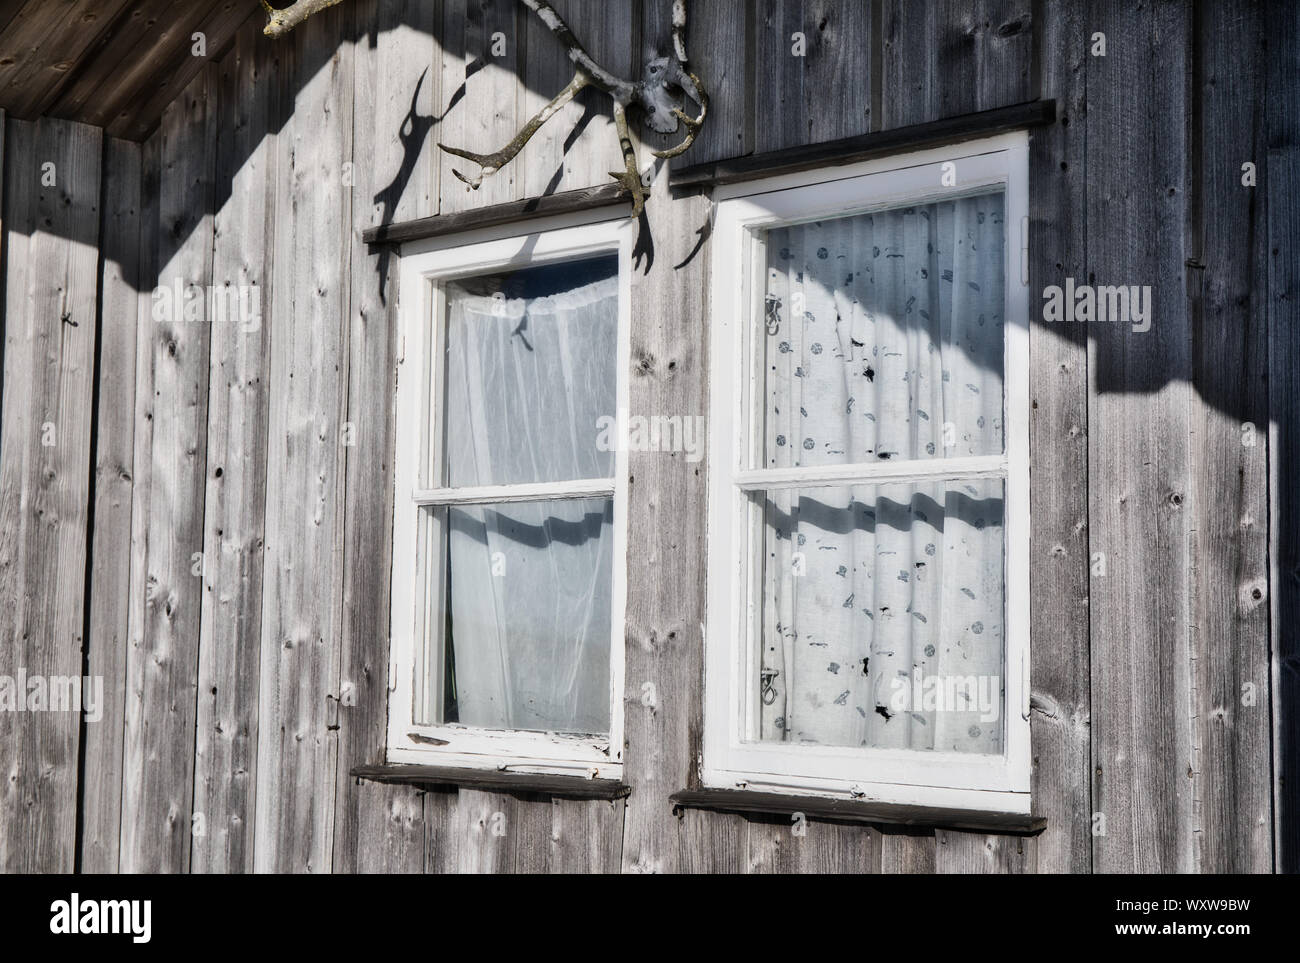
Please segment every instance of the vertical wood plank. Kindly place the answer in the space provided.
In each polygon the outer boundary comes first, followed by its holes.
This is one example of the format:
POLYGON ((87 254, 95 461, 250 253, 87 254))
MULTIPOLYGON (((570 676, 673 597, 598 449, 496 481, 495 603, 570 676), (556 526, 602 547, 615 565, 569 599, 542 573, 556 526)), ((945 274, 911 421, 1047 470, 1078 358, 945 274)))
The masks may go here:
POLYGON ((103 698, 98 721, 86 720, 82 792, 81 871, 93 873, 113 872, 117 869, 120 826, 124 709, 129 628, 130 566, 121 563, 131 544, 137 327, 142 278, 140 261, 142 152, 140 145, 112 139, 105 142, 101 236, 100 317, 97 368, 97 421, 94 485, 94 526, 90 565, 89 610, 86 663, 89 676, 103 678, 103 698))
POLYGON ((424 872, 434 874, 451 874, 459 871, 459 854, 460 846, 458 805, 459 797, 456 791, 432 791, 424 794, 424 807, 423 812, 425 832, 424 843, 425 862, 424 872))
POLYGON ((1300 282, 1295 253, 1300 246, 1300 209, 1292 199, 1300 195, 1300 23, 1300 9, 1282 0, 1271 0, 1265 6, 1267 62, 1267 160, 1264 183, 1267 194, 1267 321, 1268 325, 1270 544, 1271 693, 1273 724, 1274 871, 1300 872, 1300 499, 1287 467, 1300 461, 1300 384, 1294 372, 1300 371, 1300 325, 1296 305, 1300 298, 1300 282))
POLYGON ((359 789, 359 805, 365 817, 365 835, 356 839, 354 855, 348 860, 347 872, 387 874, 411 874, 424 872, 426 820, 424 811, 426 794, 411 787, 390 787, 402 791, 387 793, 365 792, 359 789))
MULTIPOLYGON (((202 551, 209 352, 208 314, 203 301, 196 296, 172 301, 170 313, 159 300, 147 329, 153 355, 152 470, 146 515, 149 535, 143 630, 129 654, 124 763, 121 868, 128 872, 183 872, 189 867, 194 738, 202 583, 194 556, 202 551)), ((213 141, 216 121, 210 72, 204 70, 165 114, 161 131, 159 287, 194 294, 193 285, 206 294, 210 282, 212 254, 213 141)))
MULTIPOLYGON (((522 53, 526 43, 522 14, 533 14, 514 0, 448 0, 443 5, 443 97, 448 100, 463 83, 466 93, 439 124, 435 140, 482 154, 498 150, 511 140, 520 126, 523 95, 519 79, 522 53)), ((518 158, 488 178, 474 191, 454 176, 453 168, 471 177, 478 173, 475 163, 439 150, 440 213, 463 211, 518 198, 524 188, 524 173, 518 158)))
POLYGON ((1269 272, 1268 283, 1271 532, 1272 658, 1275 872, 1300 873, 1300 500, 1286 466, 1300 464, 1300 357, 1300 275, 1294 253, 1300 246, 1300 216, 1286 198, 1300 196, 1300 141, 1269 150, 1267 175, 1270 192, 1268 215, 1269 272))
POLYGON ((935 830, 935 874, 1024 874, 1037 872, 1031 838, 1024 837, 992 835, 945 830, 935 830))
POLYGON ((899 0, 883 0, 882 130, 1024 102, 1033 98, 1033 26, 1030 0, 939 0, 924 4, 899 0))
POLYGON ((678 870, 683 873, 719 873, 732 874, 744 872, 747 855, 749 822, 740 814, 718 813, 687 809, 678 813, 679 849, 678 870))
POLYGON ((1300 873, 1300 496, 1289 467, 1300 463, 1300 300, 1300 206, 1294 201, 1300 194, 1300 11, 1295 4, 1273 0, 1265 6, 1268 75, 1267 92, 1267 147, 1268 314, 1270 525, 1274 792, 1275 872, 1300 873))
POLYGON ((347 774, 357 764, 382 761, 386 735, 388 680, 388 635, 375 627, 388 625, 392 518, 393 387, 398 293, 396 261, 388 252, 370 253, 360 241, 360 231, 370 225, 425 216, 436 199, 434 145, 425 142, 442 75, 433 64, 435 9, 419 0, 372 0, 356 7, 358 43, 354 71, 354 138, 353 185, 348 193, 353 208, 352 272, 348 367, 346 473, 338 779, 335 825, 334 871, 347 872, 363 864, 387 872, 420 872, 425 864, 424 800, 407 787, 355 782, 347 774), (376 849, 395 863, 377 867, 376 849), (370 845, 376 838, 386 841, 382 848, 370 845))
POLYGON ((1191 504, 1194 511, 1192 645, 1196 870, 1217 873, 1269 872, 1272 867, 1271 797, 1270 722, 1263 695, 1268 677, 1268 498, 1267 453, 1262 428, 1268 417, 1267 298, 1255 293, 1267 291, 1266 214, 1258 189, 1242 185, 1242 163, 1261 163, 1254 151, 1264 134, 1264 23, 1259 8, 1213 0, 1198 7, 1195 93, 1199 100, 1199 183, 1193 184, 1196 198, 1191 280, 1191 314, 1194 333, 1191 504), (1247 683, 1257 695, 1246 696, 1247 683))
POLYGON ((801 824, 792 819, 750 820, 746 822, 747 834, 745 873, 803 874, 810 873, 875 874, 881 871, 880 832, 869 826, 805 820, 801 824))
POLYGON ((515 822, 515 856, 513 873, 530 875, 545 874, 551 872, 551 856, 555 847, 554 828, 554 804, 550 797, 531 794, 522 794, 516 799, 515 822))
MULTIPOLYGON (((633 787, 626 812, 622 861, 624 870, 672 872, 678 868, 680 825, 666 800, 694 775, 701 744, 706 506, 707 481, 705 463, 690 464, 682 453, 638 452, 630 452, 629 546, 626 635, 624 780, 633 787), (654 684, 657 705, 643 706, 640 697, 645 682, 654 684)), ((642 415, 703 416, 706 409, 707 351, 707 244, 687 264, 699 228, 707 223, 710 205, 701 197, 669 199, 665 169, 661 169, 641 229, 651 231, 655 247, 654 264, 648 274, 633 273, 630 412, 642 415)))
POLYGON ((755 149, 761 152, 863 134, 871 130, 872 22, 871 3, 846 3, 835 0, 804 0, 800 3, 764 0, 757 9, 755 93, 755 149))
POLYGON ((250 22, 218 69, 216 181, 225 200, 215 214, 212 283, 226 313, 211 317, 206 431, 207 460, 203 544, 203 606, 200 629, 195 750, 194 813, 197 822, 192 847, 193 872, 247 872, 252 870, 260 650, 268 412, 267 389, 270 343, 270 253, 277 211, 275 127, 280 120, 275 45, 259 40, 260 31, 250 22))
POLYGON ((457 872, 469 874, 494 874, 514 872, 516 861, 516 836, 519 818, 517 810, 520 803, 511 795, 462 788, 459 792, 455 812, 454 846, 458 856, 457 872))
POLYGON ((553 823, 549 872, 559 874, 620 873, 623 819, 626 806, 625 801, 579 800, 555 799, 552 807, 553 823))
POLYGON ((881 873, 889 874, 933 875, 936 865, 936 840, 933 833, 919 834, 882 830, 881 841, 881 873))
MULTIPOLYGON (((129 573, 127 675, 122 743, 122 783, 118 792, 125 801, 128 752, 135 752, 138 759, 138 733, 131 728, 131 705, 140 698, 139 683, 132 680, 138 674, 150 604, 149 572, 151 524, 150 507, 153 484, 153 421, 157 398, 155 391, 155 323, 152 318, 152 290, 159 278, 161 239, 160 205, 163 132, 159 131, 143 145, 141 162, 140 275, 143 283, 137 301, 133 456, 133 481, 129 573)), ((122 833, 115 849, 117 857, 107 869, 120 871, 122 833)), ((119 813, 119 822, 125 822, 125 813, 119 813)))
MULTIPOLYGON (((520 165, 521 196, 533 197, 608 183, 610 172, 621 168, 621 152, 613 123, 611 97, 589 87, 537 131, 512 164, 520 165)), ((623 78, 631 75, 635 34, 628 28, 634 17, 633 0, 608 0, 597 7, 575 0, 552 4, 565 20, 591 56, 609 71, 623 78)), ((575 72, 565 48, 538 17, 530 13, 522 22, 522 41, 527 43, 523 61, 522 107, 517 121, 522 125, 568 84, 575 72)), ((512 135, 506 132, 502 144, 512 135)))
POLYGON ((689 7, 688 53, 710 99, 708 118, 699 136, 687 153, 673 163, 686 165, 739 156, 754 150, 755 93, 753 89, 755 17, 751 0, 714 0, 689 7))
POLYGON ((5 284, 3 405, 0 414, 0 661, 0 673, 11 678, 5 696, 48 711, 0 711, 0 870, 7 872, 72 872, 75 857, 80 717, 74 710, 51 711, 53 693, 34 691, 18 679, 80 678, 82 665, 94 371, 102 144, 99 130, 62 121, 21 122, 10 119, 5 143, 4 244, 8 269, 5 284), (54 182, 46 182, 47 164, 53 164, 54 182))
POLYGON ((343 4, 314 15, 294 31, 290 72, 296 93, 292 114, 277 137, 277 192, 293 215, 290 231, 276 231, 274 250, 270 408, 257 767, 254 865, 257 871, 328 872, 333 864, 333 830, 337 789, 343 536, 343 439, 348 371, 346 350, 351 276, 352 206, 341 203, 345 165, 353 156, 351 5, 343 4))
POLYGON ((1086 328, 1079 324, 1047 324, 1041 315, 1044 289, 1087 277, 1085 136, 1090 32, 1085 12, 1074 3, 1052 2, 1041 6, 1043 47, 1053 52, 1041 63, 1043 96, 1057 100, 1057 119, 1051 127, 1035 129, 1030 139, 1030 343, 1031 560, 1031 745, 1034 762, 1031 791, 1033 811, 1047 819, 1046 831, 1029 842, 1038 847, 1038 867, 1043 872, 1084 873, 1091 870, 1090 694, 1089 685, 1088 377, 1086 328))
POLYGON ((1099 694, 1092 706, 1093 803, 1106 832, 1093 838, 1093 866, 1099 872, 1186 872, 1193 869, 1189 620, 1189 424, 1192 337, 1186 312, 1185 225, 1188 147, 1185 128, 1190 28, 1188 10, 1181 5, 1138 6, 1098 1, 1090 11, 1090 29, 1107 35, 1107 56, 1091 58, 1088 68, 1087 165, 1088 283, 1151 286, 1151 330, 1136 333, 1126 322, 1089 323, 1089 424, 1106 427, 1088 435, 1090 552, 1104 554, 1106 574, 1091 577, 1091 691, 1099 694))

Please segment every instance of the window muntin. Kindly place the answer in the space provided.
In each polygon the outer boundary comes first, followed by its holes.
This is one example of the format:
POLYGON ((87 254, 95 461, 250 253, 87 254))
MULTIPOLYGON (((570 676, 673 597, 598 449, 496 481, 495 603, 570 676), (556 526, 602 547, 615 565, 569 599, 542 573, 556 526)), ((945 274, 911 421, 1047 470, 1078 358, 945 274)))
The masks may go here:
POLYGON ((714 285, 709 607, 704 771, 706 784, 836 793, 987 808, 1028 807, 1027 662, 1027 298, 1012 244, 1020 240, 1027 182, 1023 135, 952 150, 874 162, 834 172, 835 181, 800 174, 719 192, 714 285), (956 162, 957 185, 943 190, 944 162, 956 162))
POLYGON ((403 303, 406 354, 399 368, 393 587, 393 654, 388 753, 390 761, 520 768, 617 776, 621 754, 622 622, 625 593, 626 455, 599 445, 598 420, 627 405, 627 232, 621 223, 580 224, 453 248, 446 242, 403 257, 402 289, 419 293, 403 303))

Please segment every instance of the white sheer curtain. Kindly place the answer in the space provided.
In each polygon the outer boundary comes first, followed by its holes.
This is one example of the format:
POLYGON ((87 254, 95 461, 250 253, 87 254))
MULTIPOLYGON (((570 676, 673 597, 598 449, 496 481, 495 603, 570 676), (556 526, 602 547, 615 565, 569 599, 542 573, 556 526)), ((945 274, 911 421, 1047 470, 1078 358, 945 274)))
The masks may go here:
MULTIPOLYGON (((832 745, 997 752, 1002 744, 1003 563, 1003 482, 991 480, 776 490, 759 499, 765 513, 762 624, 761 739, 832 745)), ((1002 451, 1004 225, 1001 193, 787 227, 767 233, 764 465, 770 468, 998 454, 1002 451)))
MULTIPOLYGON (((609 653, 611 626, 612 500, 601 497, 445 509, 447 522, 448 617, 445 643, 452 665, 445 666, 445 720, 481 727, 595 733, 609 731, 609 653)), ((614 259, 529 269, 506 277, 480 278, 448 285, 445 459, 449 487, 566 481, 611 476, 614 455, 596 448, 596 419, 615 412, 618 284, 614 259)))

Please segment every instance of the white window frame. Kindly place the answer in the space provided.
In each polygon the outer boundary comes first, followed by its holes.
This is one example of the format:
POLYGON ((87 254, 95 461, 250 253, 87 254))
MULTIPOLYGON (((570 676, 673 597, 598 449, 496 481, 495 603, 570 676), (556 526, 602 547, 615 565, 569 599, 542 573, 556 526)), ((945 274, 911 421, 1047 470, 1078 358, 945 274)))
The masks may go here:
POLYGON ((1029 435, 1028 136, 1022 131, 941 148, 717 188, 712 279, 708 605, 705 653, 705 726, 701 777, 706 787, 821 795, 902 804, 1028 814, 1031 765, 1029 714, 1029 435), (908 481, 1005 477, 1005 740, 1002 754, 817 746, 743 740, 742 732, 751 733, 758 674, 755 605, 761 592, 753 578, 757 522, 745 491, 908 481), (755 232, 775 226, 971 195, 997 184, 1004 189, 1006 242, 1004 403, 1006 444, 1003 455, 838 466, 761 469, 761 431, 754 430, 761 391, 755 357, 763 326, 761 248, 755 232), (953 186, 944 186, 944 174, 956 175, 953 186))
MULTIPOLYGON (((399 313, 402 332, 397 362, 393 535, 387 758, 388 762, 620 778, 622 765, 628 470, 625 445, 615 451, 615 470, 610 478, 465 488, 428 488, 423 482, 440 478, 442 415, 435 386, 441 382, 446 330, 444 284, 451 280, 614 253, 618 258, 619 297, 616 369, 616 410, 628 407, 630 361, 630 261, 635 233, 622 211, 605 209, 405 244, 401 256, 399 313), (597 738, 570 734, 417 723, 414 710, 425 680, 440 692, 442 675, 424 672, 423 653, 439 640, 427 636, 425 626, 441 626, 439 594, 445 582, 440 559, 430 560, 421 549, 421 510, 423 506, 521 502, 584 497, 613 497, 613 557, 610 656, 610 733, 597 738)), ((590 426, 594 445, 598 426, 590 426)))

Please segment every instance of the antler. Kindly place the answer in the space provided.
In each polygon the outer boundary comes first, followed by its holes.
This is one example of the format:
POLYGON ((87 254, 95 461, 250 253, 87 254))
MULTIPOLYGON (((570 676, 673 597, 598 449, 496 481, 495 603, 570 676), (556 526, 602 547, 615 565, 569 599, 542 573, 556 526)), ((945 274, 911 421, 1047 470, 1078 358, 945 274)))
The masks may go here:
POLYGON ((260 1, 268 16, 268 22, 264 30, 264 35, 274 39, 282 37, 307 18, 322 10, 335 5, 342 0, 297 0, 289 7, 282 9, 273 8, 267 0, 260 1))
MULTIPOLYGON (((647 63, 644 78, 636 83, 614 75, 593 59, 548 0, 519 0, 535 13, 564 47, 576 70, 569 84, 531 118, 505 146, 495 152, 484 154, 439 143, 438 148, 479 165, 473 177, 453 169, 455 176, 473 189, 514 159, 531 137, 556 113, 586 87, 595 87, 611 97, 624 169, 609 174, 633 198, 633 216, 639 216, 644 208, 645 193, 626 114, 630 106, 642 109, 646 125, 661 133, 672 133, 685 125, 686 137, 674 147, 653 151, 655 157, 673 158, 690 149, 704 123, 708 109, 708 97, 700 78, 690 68, 686 44, 687 12, 686 0, 672 0, 672 39, 674 59, 659 57, 647 63), (683 92, 700 107, 695 117, 685 112, 679 92, 683 92)), ((269 17, 264 35, 279 39, 310 16, 342 0, 297 0, 288 7, 276 10, 267 0, 260 0, 269 17)))
POLYGON ((699 116, 691 117, 676 106, 671 113, 687 127, 687 136, 682 142, 674 147, 654 152, 655 156, 662 158, 671 158, 682 154, 692 146, 706 118, 708 109, 708 97, 698 76, 690 70, 686 46, 686 31, 687 17, 685 0, 674 0, 672 12, 672 41, 677 62, 666 79, 686 90, 700 107, 699 116))
POLYGON ((478 174, 471 178, 454 169, 452 174, 475 190, 481 185, 483 178, 496 172, 512 160, 536 131, 561 108, 575 97, 590 82, 578 71, 569 84, 535 115, 525 125, 505 147, 490 154, 480 154, 438 142, 438 147, 447 152, 470 160, 480 166, 478 174))
POLYGON ((632 197, 634 218, 644 209, 645 192, 628 123, 626 110, 634 105, 644 110, 646 123, 661 133, 673 133, 684 123, 688 133, 681 143, 667 150, 653 152, 657 157, 672 158, 686 151, 694 141, 707 115, 708 100, 701 81, 690 69, 686 49, 686 0, 673 0, 672 37, 676 61, 658 57, 647 64, 645 79, 635 83, 615 76, 595 61, 547 0, 519 0, 535 13, 567 50, 576 72, 569 85, 530 119, 504 148, 490 154, 481 154, 439 143, 439 149, 479 164, 479 172, 471 177, 453 169, 455 176, 473 189, 512 160, 538 129, 584 87, 593 86, 611 97, 616 129, 625 169, 609 174, 632 197), (700 108, 698 116, 690 116, 681 108, 681 99, 672 92, 675 87, 687 92, 700 108))

